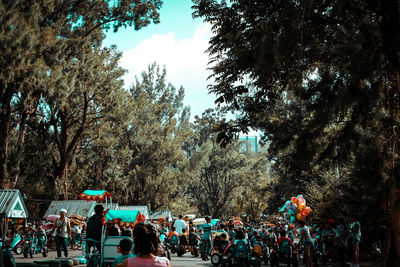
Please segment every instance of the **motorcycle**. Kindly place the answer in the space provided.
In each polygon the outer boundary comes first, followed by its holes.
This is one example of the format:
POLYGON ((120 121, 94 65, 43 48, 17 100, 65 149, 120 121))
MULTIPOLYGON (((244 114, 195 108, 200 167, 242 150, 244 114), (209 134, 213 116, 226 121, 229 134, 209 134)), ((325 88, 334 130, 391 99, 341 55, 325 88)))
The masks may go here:
POLYGON ((22 238, 20 234, 16 234, 13 239, 11 243, 10 248, 16 255, 18 255, 22 254, 22 248, 23 242, 22 238))
POLYGON ((35 234, 32 241, 32 254, 34 255, 40 253, 42 253, 43 257, 47 257, 48 252, 47 243, 47 236, 38 234, 35 234))
POLYGON ((2 239, 0 237, 0 258, 1 262, 4 266, 11 267, 16 267, 16 264, 13 256, 11 252, 11 248, 9 244, 2 239))
POLYGON ((30 234, 26 234, 23 239, 23 247, 22 252, 23 250, 23 255, 26 259, 28 256, 29 253, 30 258, 33 258, 33 251, 32 246, 33 242, 33 238, 30 234))
POLYGON ((71 239, 69 241, 69 246, 72 250, 76 250, 81 249, 81 241, 80 234, 77 234, 73 235, 71 239))

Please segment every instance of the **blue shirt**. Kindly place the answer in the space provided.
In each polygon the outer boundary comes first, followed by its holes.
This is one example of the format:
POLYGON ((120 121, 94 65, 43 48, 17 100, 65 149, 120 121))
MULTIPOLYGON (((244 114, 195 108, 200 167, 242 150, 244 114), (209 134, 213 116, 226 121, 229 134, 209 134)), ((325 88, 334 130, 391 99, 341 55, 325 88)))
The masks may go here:
POLYGON ((209 239, 211 238, 211 234, 212 226, 210 223, 207 223, 203 225, 203 234, 202 238, 203 240, 205 239, 209 239))

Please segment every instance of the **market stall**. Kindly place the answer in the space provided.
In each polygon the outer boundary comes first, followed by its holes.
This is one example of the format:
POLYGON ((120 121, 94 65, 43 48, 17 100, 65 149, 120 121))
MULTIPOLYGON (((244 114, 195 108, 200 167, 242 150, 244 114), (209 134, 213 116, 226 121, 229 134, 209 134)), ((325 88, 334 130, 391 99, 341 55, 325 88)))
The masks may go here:
POLYGON ((5 190, 0 190, 0 233, 1 237, 4 237, 8 230, 9 226, 11 227, 18 223, 24 224, 26 219, 28 218, 28 212, 25 205, 24 201, 20 192, 18 189, 7 189, 5 190))
POLYGON ((152 221, 159 221, 172 222, 172 215, 171 211, 167 210, 158 210, 156 211, 150 211, 149 216, 152 221))
POLYGON ((150 220, 149 211, 147 206, 119 206, 117 210, 124 211, 136 211, 140 212, 141 216, 146 220, 150 220))
POLYGON ((60 209, 66 209, 68 213, 67 216, 69 217, 73 215, 78 216, 84 219, 88 218, 94 214, 94 208, 97 202, 93 201, 77 200, 65 200, 63 201, 52 201, 49 206, 43 218, 45 218, 49 220, 55 219, 59 213, 60 209))

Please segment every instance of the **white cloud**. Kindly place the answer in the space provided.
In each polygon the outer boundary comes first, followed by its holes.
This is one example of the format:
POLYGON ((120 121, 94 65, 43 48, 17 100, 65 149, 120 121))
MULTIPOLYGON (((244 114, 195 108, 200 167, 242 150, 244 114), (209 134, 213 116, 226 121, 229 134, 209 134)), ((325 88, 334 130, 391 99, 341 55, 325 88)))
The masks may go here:
POLYGON ((165 65, 167 72, 167 80, 178 89, 182 85, 185 90, 185 105, 191 105, 192 115, 200 115, 206 109, 214 106, 215 95, 208 95, 207 84, 207 77, 212 73, 206 68, 209 58, 205 51, 209 46, 208 42, 211 36, 211 26, 208 24, 200 24, 197 28, 190 39, 176 39, 175 34, 172 32, 165 34, 155 34, 149 38, 142 41, 132 49, 125 51, 121 60, 121 66, 129 71, 125 76, 125 83, 128 88, 135 80, 135 76, 140 77, 140 74, 147 69, 148 65, 154 62, 162 66, 165 65))

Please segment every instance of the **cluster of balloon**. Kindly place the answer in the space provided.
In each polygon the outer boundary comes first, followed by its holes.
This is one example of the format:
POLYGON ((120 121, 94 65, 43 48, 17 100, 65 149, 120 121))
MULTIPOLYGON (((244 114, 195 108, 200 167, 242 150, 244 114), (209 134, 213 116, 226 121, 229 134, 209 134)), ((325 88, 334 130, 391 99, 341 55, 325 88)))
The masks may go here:
POLYGON ((292 223, 295 223, 296 221, 305 220, 305 219, 310 213, 312 211, 310 207, 306 206, 306 202, 303 196, 304 195, 299 195, 296 197, 292 197, 291 200, 286 201, 284 205, 279 210, 280 212, 284 212, 284 215, 286 219, 292 223))

